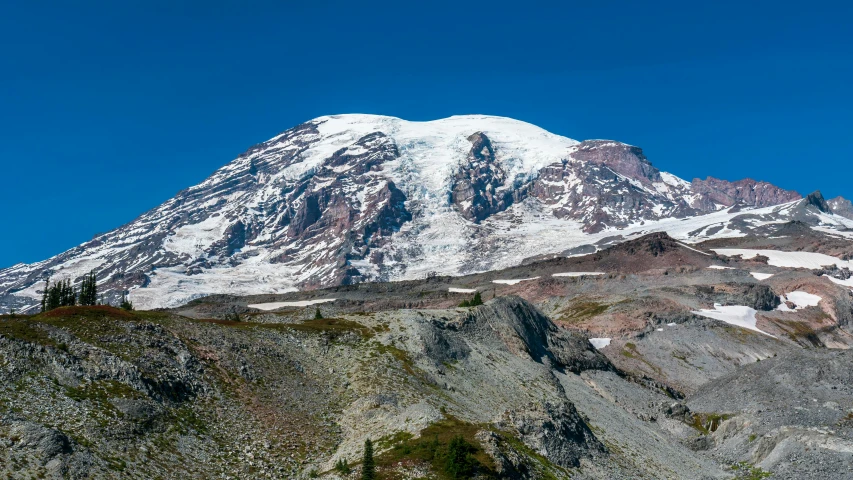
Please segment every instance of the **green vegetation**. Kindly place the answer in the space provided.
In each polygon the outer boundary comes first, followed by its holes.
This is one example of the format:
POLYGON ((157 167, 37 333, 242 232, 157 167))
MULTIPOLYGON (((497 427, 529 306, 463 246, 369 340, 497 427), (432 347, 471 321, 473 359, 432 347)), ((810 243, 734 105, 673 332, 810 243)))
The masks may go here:
POLYGON ((343 475, 348 475, 351 473, 351 469, 346 459, 339 459, 336 463, 334 469, 339 473, 343 475))
POLYGON ((375 467, 375 463, 373 453, 373 446, 372 442, 369 438, 365 441, 362 465, 362 472, 361 476, 362 480, 375 480, 376 476, 375 467))
POLYGON ((327 318, 315 319, 317 318, 299 323, 279 324, 254 324, 262 327, 273 328, 277 328, 281 327, 308 333, 322 333, 330 336, 332 340, 349 332, 353 332, 358 334, 364 338, 370 338, 372 335, 369 328, 359 323, 343 319, 327 318))
POLYGON ((468 301, 467 299, 459 304, 459 307, 463 308, 472 307, 483 305, 483 302, 479 291, 475 293, 475 294, 472 300, 468 301))
POLYGON ((705 434, 709 434, 716 431, 720 424, 726 420, 727 420, 733 417, 729 414, 709 413, 694 413, 693 416, 691 426, 697 430, 705 434))
POLYGON ((79 304, 85 306, 97 305, 97 285, 95 272, 91 271, 84 279, 80 287, 79 304))
POLYGON ((731 469, 736 472, 736 479, 741 480, 759 480, 771 477, 772 473, 750 464, 746 462, 739 462, 731 466, 731 469))
POLYGON ((457 434, 450 442, 447 448, 447 452, 444 459, 444 473, 454 480, 471 478, 477 469, 478 462, 474 459, 473 455, 477 450, 475 446, 467 441, 461 436, 457 434))
POLYGON ((315 313, 314 320, 322 320, 323 318, 323 317, 319 308, 320 307, 316 307, 315 313))
POLYGON ((407 432, 401 432, 388 439, 380 440, 380 444, 393 444, 390 450, 384 453, 377 462, 381 465, 395 465, 401 461, 427 462, 442 480, 456 480, 472 478, 476 475, 494 477, 494 468, 491 458, 483 451, 475 437, 476 433, 482 429, 480 426, 463 422, 452 416, 448 416, 444 420, 437 422, 423 430, 417 439, 407 432))
POLYGON ((125 292, 123 292, 122 297, 120 304, 120 308, 123 310, 128 311, 133 311, 134 309, 132 304, 128 299, 125 292))
POLYGON ((406 351, 400 349, 393 346, 381 344, 377 344, 376 351, 381 354, 389 354, 401 362, 404 370, 410 375, 420 378, 423 377, 414 371, 414 363, 406 351))
POLYGON ((24 318, 15 318, 0 322, 0 334, 12 338, 30 343, 46 346, 57 346, 56 342, 50 337, 45 329, 40 326, 38 322, 34 322, 24 318))
POLYGON ((578 323, 605 313, 608 309, 609 305, 591 301, 580 301, 572 303, 568 308, 564 310, 563 315, 557 320, 559 321, 569 323, 578 323))
POLYGON ((43 312, 49 311, 64 306, 73 306, 77 304, 77 294, 75 289, 71 285, 69 279, 51 284, 49 277, 46 284, 41 303, 43 312))
POLYGON ((87 306, 95 305, 97 302, 97 286, 95 273, 92 270, 84 279, 81 284, 79 295, 76 289, 71 285, 71 281, 68 279, 51 284, 49 276, 47 279, 41 302, 41 311, 46 312, 60 307, 80 305, 87 306))
POLYGON ((824 346, 816 331, 810 327, 807 323, 795 320, 783 320, 779 319, 773 321, 782 328, 791 340, 806 347, 814 347, 818 348, 824 346))

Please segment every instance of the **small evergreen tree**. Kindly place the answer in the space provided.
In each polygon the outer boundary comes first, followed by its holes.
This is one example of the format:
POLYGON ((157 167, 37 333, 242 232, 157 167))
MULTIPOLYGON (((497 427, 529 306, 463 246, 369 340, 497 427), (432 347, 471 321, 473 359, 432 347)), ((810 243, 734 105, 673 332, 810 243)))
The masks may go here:
POLYGON ((447 453, 444 464, 444 471, 451 479, 467 479, 473 477, 478 462, 472 456, 476 452, 476 448, 461 436, 455 436, 450 442, 447 448, 447 453))
POLYGON ((134 310, 133 305, 128 299, 125 291, 124 293, 123 291, 120 307, 123 310, 130 311, 134 310))
POLYGON ((483 305, 483 303, 480 292, 476 291, 473 299, 470 303, 471 306, 476 306, 483 305))
POLYGON ((339 473, 343 475, 349 475, 351 472, 351 468, 350 468, 346 459, 339 459, 336 463, 334 469, 339 473))
POLYGON ((315 311, 315 314, 314 319, 317 320, 323 319, 323 317, 320 311, 319 307, 317 307, 315 311))
POLYGON ((45 282, 45 286, 41 302, 41 312, 43 313, 47 311, 48 300, 48 296, 50 289, 50 278, 48 275, 45 282))
POLYGON ((361 476, 362 480, 375 480, 376 476, 375 467, 375 462, 373 456, 373 447, 372 442, 369 438, 365 441, 364 448, 364 453, 362 465, 362 474, 361 476))
POLYGON ((97 290, 96 275, 94 271, 91 271, 83 280, 80 287, 79 304, 89 306, 97 304, 97 290))

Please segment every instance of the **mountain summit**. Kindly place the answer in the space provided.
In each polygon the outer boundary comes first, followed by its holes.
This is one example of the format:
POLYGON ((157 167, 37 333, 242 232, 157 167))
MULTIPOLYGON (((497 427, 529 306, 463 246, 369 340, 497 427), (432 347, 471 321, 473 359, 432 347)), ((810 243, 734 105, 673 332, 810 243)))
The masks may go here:
MULTIPOLYGON (((392 117, 368 115, 335 115, 311 120, 253 147, 203 181, 128 224, 45 261, 0 270, 0 310, 34 310, 47 276, 77 280, 93 269, 110 299, 127 290, 139 308, 172 307, 212 293, 248 294, 286 291, 368 281, 420 278, 430 273, 459 274, 512 266, 532 258, 569 252, 576 248, 592 249, 642 233, 662 230, 684 240, 746 234, 753 222, 743 219, 764 216, 763 221, 786 221, 800 194, 750 179, 733 182, 711 178, 689 182, 655 168, 638 147, 607 140, 575 141, 513 119, 481 115, 456 116, 430 122, 412 122, 392 117)), ((814 212, 814 223, 845 227, 850 221, 822 209, 814 212)))

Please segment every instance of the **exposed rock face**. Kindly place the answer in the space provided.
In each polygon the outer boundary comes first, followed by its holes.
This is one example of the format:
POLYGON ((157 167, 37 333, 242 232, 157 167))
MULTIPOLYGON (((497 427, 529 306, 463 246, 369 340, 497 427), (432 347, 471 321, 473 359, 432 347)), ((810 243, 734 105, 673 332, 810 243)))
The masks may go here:
POLYGON ((831 213, 832 211, 830 206, 819 191, 814 192, 809 194, 805 199, 805 203, 814 207, 821 212, 826 213, 831 213))
POLYGON ((566 468, 579 467, 581 457, 604 453, 606 449, 595 437, 580 417, 574 406, 569 403, 543 405, 534 403, 522 410, 506 412, 496 423, 500 428, 516 433, 525 444, 554 463, 566 468))
POLYGON ((715 203, 727 206, 741 204, 754 207, 765 207, 794 201, 803 198, 799 193, 782 189, 771 184, 750 179, 746 179, 734 182, 730 182, 709 177, 705 180, 694 179, 691 185, 693 191, 700 196, 700 205, 696 207, 705 210, 715 210, 711 205, 715 203))
POLYGON ((531 304, 518 297, 508 296, 498 298, 472 310, 462 322, 461 331, 475 337, 496 336, 512 354, 576 373, 586 370, 613 370, 611 363, 603 355, 593 348, 586 338, 566 330, 558 328, 554 323, 531 304))
POLYGON ((762 284, 747 285, 737 284, 728 284, 721 288, 698 286, 694 287, 695 297, 708 304, 737 305, 745 305, 760 311, 771 311, 780 305, 781 301, 778 295, 774 292, 770 286, 762 284))
POLYGON ((458 170, 454 177, 451 195, 451 201, 465 218, 478 223, 496 213, 503 211, 511 205, 514 199, 514 193, 511 185, 507 185, 507 175, 496 160, 494 151, 490 140, 483 132, 476 132, 468 138, 472 145, 465 164, 458 170))
POLYGON ((21 468, 34 459, 39 465, 52 478, 88 478, 92 460, 90 453, 83 447, 73 442, 62 432, 15 416, 0 417, 0 429, 8 429, 11 439, 7 445, 5 440, 0 440, 0 444, 6 449, 6 454, 10 461, 21 468))
POLYGON ((832 213, 849 219, 853 219, 853 202, 843 197, 840 196, 827 201, 832 213))
POLYGON ((638 181, 645 184, 650 185, 655 182, 663 182, 659 170, 652 166, 639 147, 606 140, 593 140, 581 142, 570 156, 574 159, 591 164, 607 167, 615 173, 638 181))
POLYGON ((539 176, 531 185, 531 194, 545 204, 557 218, 579 221, 585 232, 594 233, 608 227, 623 227, 639 220, 651 220, 670 217, 678 217, 698 213, 682 198, 687 192, 687 183, 673 178, 667 183, 663 179, 660 172, 649 163, 640 148, 616 142, 597 140, 581 142, 566 160, 547 166, 541 170, 539 176))
MULTIPOLYGON (((455 275, 517 265, 527 259, 597 244, 606 230, 651 228, 655 232, 681 227, 681 220, 733 207, 746 210, 798 200, 799 195, 753 179, 731 183, 711 178, 690 183, 656 169, 638 147, 603 139, 577 142, 511 119, 482 116, 453 117, 432 122, 408 122, 390 117, 346 115, 317 118, 253 147, 203 181, 126 225, 45 261, 0 270, 0 312, 36 310, 46 276, 78 282, 94 268, 106 299, 115 302, 127 290, 133 303, 143 308, 175 306, 205 295, 218 293, 249 294, 279 292, 360 282, 422 278, 430 272, 455 275)), ((712 236, 725 226, 701 224, 689 235, 712 236)), ((754 227, 743 221, 732 228, 747 233, 754 227)))

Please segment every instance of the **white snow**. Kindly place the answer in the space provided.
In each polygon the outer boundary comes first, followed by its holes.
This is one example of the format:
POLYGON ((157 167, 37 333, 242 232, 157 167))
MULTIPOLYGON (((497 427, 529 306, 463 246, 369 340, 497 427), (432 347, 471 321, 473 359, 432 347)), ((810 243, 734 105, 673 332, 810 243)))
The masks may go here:
POLYGON ((253 308, 268 311, 274 310, 285 307, 302 307, 331 302, 335 301, 337 299, 319 299, 315 300, 296 301, 284 302, 276 302, 257 304, 252 304, 246 305, 250 308, 253 308))
MULTIPOLYGON (((126 262, 126 273, 143 273, 151 279, 145 288, 132 289, 131 299, 138 308, 174 307, 201 296, 219 293, 238 295, 293 292, 305 281, 330 278, 334 267, 329 260, 340 239, 323 243, 295 244, 289 241, 283 219, 285 208, 269 208, 279 204, 283 189, 318 172, 331 153, 346 148, 351 155, 367 151, 355 142, 372 132, 385 133, 373 142, 393 142, 400 155, 367 174, 379 180, 368 185, 354 185, 346 193, 363 206, 391 180, 404 191, 412 217, 380 250, 386 260, 379 266, 367 258, 350 262, 369 279, 405 280, 425 277, 430 271, 443 275, 469 274, 519 265, 526 258, 558 253, 620 235, 627 239, 654 232, 666 232, 686 246, 708 239, 745 236, 731 220, 748 213, 754 226, 788 221, 781 216, 798 203, 736 211, 723 207, 711 214, 694 217, 638 221, 623 229, 609 228, 594 234, 584 234, 582 222, 554 217, 554 207, 530 197, 478 225, 463 218, 448 200, 453 174, 465 160, 472 144, 466 139, 475 132, 484 132, 491 139, 497 162, 507 174, 507 185, 522 184, 537 176, 541 168, 566 160, 579 143, 518 120, 484 115, 459 116, 428 122, 410 122, 398 118, 370 115, 336 115, 311 120, 319 133, 304 132, 294 139, 282 134, 219 169, 209 178, 121 228, 97 237, 97 241, 43 262, 4 270, 0 285, 6 291, 39 301, 30 273, 50 265, 55 279, 76 278, 92 269, 126 262), (261 227, 257 237, 231 258, 210 251, 223 240, 225 230, 238 221, 261 227), (234 188, 230 182, 240 181, 253 165, 265 167, 244 187, 234 188), (488 238, 488 251, 472 246, 472 238, 488 238)), ((690 201, 694 198, 688 182, 661 171, 662 182, 654 183, 655 193, 690 201)), ((832 227, 853 227, 853 221, 833 216, 821 216, 822 228, 840 235, 852 235, 832 227)), ((582 178, 565 177, 564 188, 576 191, 584 187, 582 178)), ((312 181, 315 187, 331 181, 328 171, 312 181)), ((663 217, 672 213, 653 204, 652 210, 663 217)), ((530 279, 496 281, 510 285, 530 279)), ((337 166, 337 174, 345 171, 350 165, 337 166)))
POLYGON ((757 328, 756 325, 757 320, 755 316, 757 312, 755 309, 745 306, 723 306, 720 304, 714 304, 714 310, 704 309, 692 312, 694 314, 718 320, 733 325, 758 332, 776 338, 776 337, 757 328))
POLYGON ((768 264, 772 266, 791 268, 819 269, 824 266, 835 265, 842 267, 853 268, 853 262, 845 261, 835 257, 819 253, 809 252, 791 252, 772 250, 740 249, 712 249, 717 253, 722 255, 731 256, 742 255, 742 259, 750 259, 760 255, 768 257, 768 264))
POLYGON ((684 243, 680 242, 676 242, 680 245, 688 249, 693 251, 707 256, 711 256, 712 255, 708 253, 689 246, 684 243))
POLYGON ((611 342, 611 338, 605 338, 590 338, 589 341, 593 346, 593 347, 597 349, 601 349, 609 346, 611 342))
POLYGON ((822 299, 822 297, 802 291, 794 291, 782 296, 783 302, 776 308, 779 310, 788 312, 802 309, 813 306, 817 306, 822 299), (785 301, 789 301, 795 304, 795 309, 791 309, 786 305, 785 301))
POLYGON ((672 327, 678 325, 675 323, 667 323, 667 326, 672 327))
POLYGON ((774 274, 763 273, 757 272, 750 272, 750 276, 751 275, 755 278, 761 281, 764 280, 771 278, 774 274))
POLYGON ((451 293, 476 293, 478 289, 474 289, 456 288, 452 287, 447 290, 451 293))
POLYGON ((824 275, 824 277, 828 278, 830 281, 839 285, 845 286, 853 288, 853 276, 849 279, 845 280, 838 279, 827 275, 824 275))
POLYGON ((556 273, 551 276, 558 277, 572 277, 589 276, 593 276, 604 275, 604 272, 565 272, 561 273, 556 273))
POLYGON ((725 270, 733 270, 736 268, 732 267, 722 266, 716 265, 712 265, 706 268, 712 269, 725 270))
POLYGON ((498 284, 514 285, 517 284, 521 282, 534 280, 539 278, 541 278, 537 276, 537 277, 526 278, 522 279, 500 279, 494 280, 491 282, 498 284))

